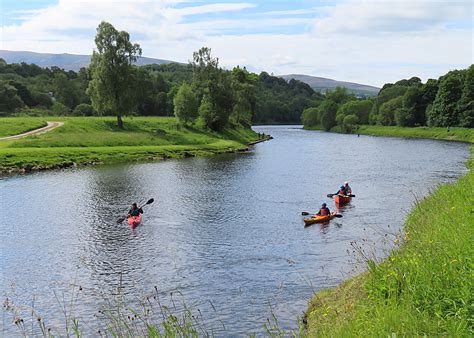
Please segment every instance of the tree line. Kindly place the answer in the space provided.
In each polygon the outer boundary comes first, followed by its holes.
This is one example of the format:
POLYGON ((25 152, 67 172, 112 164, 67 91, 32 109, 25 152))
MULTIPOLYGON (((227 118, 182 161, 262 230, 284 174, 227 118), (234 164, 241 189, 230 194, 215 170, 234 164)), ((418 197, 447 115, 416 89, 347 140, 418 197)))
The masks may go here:
POLYGON ((467 69, 451 71, 437 79, 430 79, 424 84, 417 76, 384 85, 376 97, 372 99, 357 99, 351 95, 343 88, 337 88, 332 92, 327 92, 323 101, 319 105, 304 109, 302 116, 302 121, 305 126, 320 126, 327 131, 338 125, 343 132, 354 132, 358 125, 365 124, 410 127, 422 126, 437 127, 474 127, 474 64, 467 69))
POLYGON ((141 56, 141 47, 131 41, 128 32, 116 30, 110 23, 103 22, 98 26, 95 40, 96 48, 93 53, 89 67, 81 69, 77 72, 64 70, 57 67, 43 68, 33 64, 8 64, 0 58, 0 115, 9 115, 21 112, 29 114, 78 115, 82 116, 99 115, 116 115, 118 125, 122 126, 122 115, 134 114, 144 116, 177 116, 183 124, 192 124, 199 118, 206 127, 216 130, 221 129, 228 124, 238 124, 249 126, 253 123, 299 123, 301 114, 305 108, 319 104, 325 98, 305 83, 294 80, 288 81, 264 72, 258 75, 238 66, 229 71, 220 67, 218 58, 213 57, 209 48, 204 47, 194 53, 192 61, 188 64, 171 63, 173 64, 135 66, 134 62, 141 56))

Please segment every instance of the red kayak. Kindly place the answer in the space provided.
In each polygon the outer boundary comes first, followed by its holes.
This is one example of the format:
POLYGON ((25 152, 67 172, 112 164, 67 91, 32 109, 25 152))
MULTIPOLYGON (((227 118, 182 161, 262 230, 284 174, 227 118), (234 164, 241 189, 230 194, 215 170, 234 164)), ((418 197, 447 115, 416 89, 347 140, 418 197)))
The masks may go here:
POLYGON ((127 221, 131 228, 135 228, 136 227, 140 224, 142 217, 140 213, 138 216, 129 216, 127 219, 127 221))
POLYGON ((334 199, 336 204, 340 206, 344 205, 350 202, 352 198, 352 197, 344 195, 334 195, 334 199))

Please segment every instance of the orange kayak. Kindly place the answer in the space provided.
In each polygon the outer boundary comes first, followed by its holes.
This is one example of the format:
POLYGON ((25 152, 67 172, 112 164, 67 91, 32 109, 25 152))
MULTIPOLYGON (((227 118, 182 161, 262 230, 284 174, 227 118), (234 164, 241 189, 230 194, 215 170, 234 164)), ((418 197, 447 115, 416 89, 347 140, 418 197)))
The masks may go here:
POLYGON ((138 226, 140 224, 142 217, 140 213, 138 216, 131 216, 127 218, 127 221, 130 226, 130 227, 134 228, 138 226))
POLYGON ((335 217, 336 217, 336 214, 330 214, 332 215, 320 216, 312 216, 314 217, 304 219, 305 226, 311 225, 311 224, 328 222, 329 221, 335 217))
POLYGON ((352 198, 353 197, 342 195, 336 195, 332 198, 334 198, 336 204, 339 205, 344 205, 350 202, 352 198))

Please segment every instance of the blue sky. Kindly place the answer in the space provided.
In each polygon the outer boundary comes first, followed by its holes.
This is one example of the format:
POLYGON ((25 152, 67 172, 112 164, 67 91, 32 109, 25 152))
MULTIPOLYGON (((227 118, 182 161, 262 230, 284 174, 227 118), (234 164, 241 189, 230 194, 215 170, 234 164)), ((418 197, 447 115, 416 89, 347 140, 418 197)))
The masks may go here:
POLYGON ((473 63, 473 3, 463 0, 340 0, 336 1, 308 0, 286 1, 236 0, 206 1, 162 0, 0 0, 2 17, 1 48, 11 50, 28 50, 40 52, 90 54, 94 47, 93 41, 97 25, 103 20, 110 22, 119 29, 129 31, 132 39, 141 44, 144 56, 169 59, 184 62, 191 58, 192 52, 203 46, 211 47, 223 66, 229 68, 238 64, 257 72, 264 70, 277 74, 300 73, 380 86, 385 83, 416 75, 423 79, 436 78, 453 68, 463 68, 473 63))

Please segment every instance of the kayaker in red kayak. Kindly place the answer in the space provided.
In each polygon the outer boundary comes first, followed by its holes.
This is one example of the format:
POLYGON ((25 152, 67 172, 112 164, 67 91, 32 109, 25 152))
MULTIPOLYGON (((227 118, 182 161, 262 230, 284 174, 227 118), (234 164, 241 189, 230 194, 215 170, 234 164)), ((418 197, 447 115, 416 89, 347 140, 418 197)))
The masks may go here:
POLYGON ((331 214, 330 210, 327 206, 326 203, 323 203, 319 211, 316 215, 317 216, 327 216, 331 214))
POLYGON ((352 194, 352 190, 347 181, 345 182, 344 183, 344 187, 347 194, 348 195, 352 194))
POLYGON ((338 195, 347 196, 348 194, 348 193, 344 185, 342 185, 338 191, 338 192, 333 195, 338 195))
POLYGON ((143 214, 143 210, 142 208, 138 208, 137 203, 133 203, 131 208, 128 213, 128 217, 133 216, 140 216, 138 215, 143 214))

